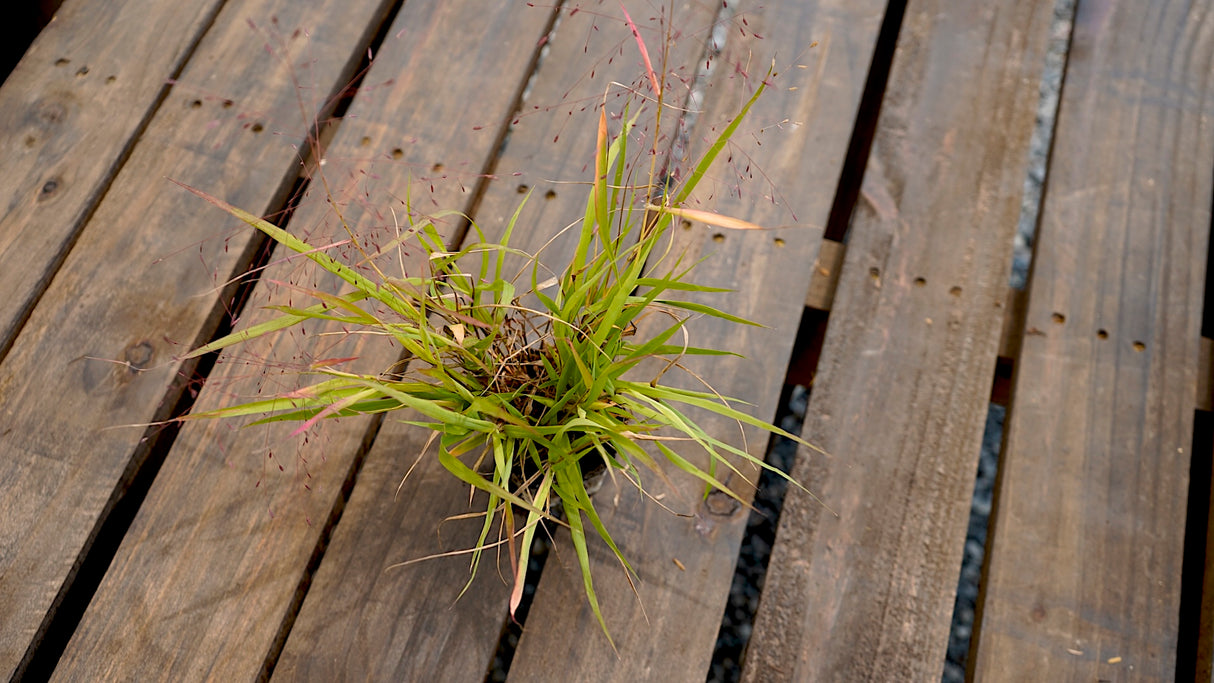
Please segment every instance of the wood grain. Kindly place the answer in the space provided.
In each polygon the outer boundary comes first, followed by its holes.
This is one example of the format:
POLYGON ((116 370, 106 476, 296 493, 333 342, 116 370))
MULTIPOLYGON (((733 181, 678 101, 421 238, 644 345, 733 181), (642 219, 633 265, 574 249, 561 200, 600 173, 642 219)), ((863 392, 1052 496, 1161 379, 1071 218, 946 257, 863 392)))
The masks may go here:
MULTIPOLYGON (((468 556, 449 557, 407 566, 391 565, 472 546, 479 530, 479 520, 446 522, 447 518, 473 510, 466 488, 433 458, 433 446, 402 487, 402 478, 422 453, 430 432, 401 422, 423 418, 413 413, 388 417, 372 447, 289 636, 274 675, 281 680, 424 680, 440 672, 446 680, 482 679, 495 652, 506 616, 507 591, 494 564, 496 553, 490 552, 481 567, 482 574, 457 603, 467 579, 468 556)), ((405 28, 426 26, 427 45, 402 44, 379 56, 385 73, 445 71, 451 85, 420 78, 381 101, 357 102, 333 147, 354 150, 367 124, 400 134, 429 130, 426 149, 410 151, 405 158, 417 169, 444 163, 454 172, 452 160, 478 155, 487 166, 496 145, 468 145, 465 132, 488 117, 500 131, 512 118, 517 99, 531 71, 532 57, 552 17, 551 10, 504 5, 489 13, 476 1, 443 4, 443 11, 406 7, 396 23, 405 28), (460 41, 470 29, 480 35, 512 35, 514 41, 460 41), (474 98, 478 109, 461 114, 443 110, 452 103, 474 98), (411 101, 434 102, 403 119, 398 115, 411 101), (481 64, 503 64, 495 73, 484 73, 481 64), (445 43, 462 45, 460 53, 438 48, 445 43)), ((471 210, 471 197, 451 193, 451 187, 433 197, 439 207, 471 210)), ((408 168, 377 170, 384 188, 407 183, 408 168)), ((385 366, 395 358, 396 349, 386 344, 381 351, 385 366)), ((559 54, 559 42, 550 49, 559 54)))
POLYGON ((837 514, 792 488, 786 500, 743 672, 745 681, 937 680, 941 676, 976 468, 995 363, 1012 246, 1053 2, 1010 1, 983 3, 911 0, 907 5, 807 413, 802 434, 830 453, 829 457, 801 450, 793 472, 837 514))
POLYGON ((233 6, 219 16, 101 203, 0 369, 0 488, 5 491, 5 511, 0 527, 0 610, 6 626, 0 630, 0 675, 7 677, 23 666, 94 539, 95 529, 124 494, 126 484, 146 457, 155 431, 131 426, 163 419, 176 401, 190 368, 174 358, 200 337, 212 334, 222 311, 220 285, 248 261, 246 230, 225 242, 225 231, 233 226, 164 179, 169 177, 212 190, 258 213, 281 201, 298 171, 298 155, 291 144, 302 145, 307 126, 300 118, 317 116, 328 95, 346 82, 385 8, 376 0, 345 4, 342 11, 284 1, 233 6), (314 88, 306 101, 318 108, 301 112, 297 90, 285 74, 306 64, 305 84, 314 88), (270 16, 277 16, 283 37, 274 56, 265 52, 270 16), (313 28, 312 39, 289 38, 297 25, 313 28), (251 19, 264 31, 250 30, 251 19))
MULTIPOLYGON (((691 279, 697 283, 737 289, 731 294, 702 297, 702 301, 764 324, 762 329, 697 320, 688 326, 693 343, 736 351, 749 357, 685 363, 720 392, 753 403, 746 408, 767 421, 773 418, 806 293, 884 11, 884 2, 769 3, 728 28, 732 35, 705 96, 705 109, 692 135, 691 159, 695 159, 746 99, 774 57, 779 74, 739 131, 731 162, 718 165, 696 196, 706 206, 781 230, 741 233, 698 225, 678 230, 673 250, 695 261, 706 256, 691 279), (741 180, 742 196, 730 192, 741 180)), ((613 556, 601 546, 591 546, 596 588, 620 655, 613 653, 586 603, 576 560, 568 540, 558 544, 545 569, 510 674, 512 681, 544 680, 554 671, 578 670, 580 680, 704 680, 730 587, 748 511, 718 492, 704 501, 700 484, 676 477, 679 485, 669 492, 652 480, 650 494, 665 493, 664 503, 687 516, 675 516, 626 487, 597 494, 604 521, 641 578, 635 596, 613 556)), ((695 412, 694 416, 709 432, 762 458, 768 438, 762 430, 747 430, 745 442, 736 424, 695 412)), ((664 381, 701 388, 695 380, 672 373, 664 381)), ((749 482, 736 478, 729 483, 746 496, 752 493, 749 482)), ((682 455, 696 461, 695 449, 685 448, 682 455)))
POLYGON ((824 311, 831 310, 838 283, 839 273, 841 268, 846 247, 843 243, 831 240, 823 240, 820 251, 814 265, 810 286, 805 303, 806 307, 824 311))
POLYGON ((1014 670, 1031 679, 1047 675, 1052 680, 1172 680, 1176 675, 1176 649, 1195 385, 1197 377, 1207 241, 1211 218, 1214 98, 1208 77, 1214 64, 1214 20, 1209 3, 1089 3, 1079 3, 1054 145, 999 489, 976 665, 979 678, 1014 670))
POLYGON ((169 79, 174 78, 223 3, 213 0, 179 5, 151 0, 116 2, 83 0, 67 3, 39 35, 0 89, 0 171, 5 179, 0 188, 0 293, 0 359, 7 353, 22 325, 61 263, 168 89, 169 79))
MULTIPOLYGON (((824 311, 831 310, 846 247, 842 243, 824 238, 817 260, 805 306, 809 308, 824 311)), ((1001 362, 1005 361, 1014 366, 1020 354, 1020 348, 1024 334, 1027 303, 1027 291, 1009 287, 1006 294, 998 355, 1001 362)), ((1208 411, 1214 409, 1214 340, 1203 336, 1200 340, 1195 405, 1196 409, 1208 411)), ((997 389, 992 394, 992 402, 1005 406, 1008 398, 997 389)))
MULTIPOLYGON (((211 677, 255 679, 276 656, 305 591, 323 529, 341 501, 342 488, 373 435, 370 419, 331 421, 307 437, 292 437, 293 424, 238 431, 226 422, 190 423, 184 427, 55 675, 65 679, 175 677, 202 672, 211 677)), ((489 12, 478 2, 408 3, 396 18, 371 72, 325 156, 325 182, 315 178, 291 228, 323 244, 345 234, 332 208, 336 207, 361 240, 383 243, 395 232, 393 212, 404 221, 403 197, 467 210, 479 173, 496 150, 527 75, 532 55, 550 20, 550 10, 503 5, 489 12), (461 41, 471 30, 486 35, 513 35, 514 41, 461 41), (501 63, 503 69, 484 70, 484 63, 501 63), (447 165, 446 182, 434 165, 447 165)), ((401 350, 377 337, 340 334, 340 328, 310 326, 306 335, 280 335, 273 344, 251 344, 224 354, 199 398, 197 410, 220 405, 260 390, 280 389, 290 375, 276 376, 279 361, 288 369, 309 358, 358 357, 357 366, 376 372, 393 365, 401 350), (270 363, 265 372, 245 366, 251 360, 270 363)), ((289 260, 274 261, 254 296, 254 304, 290 301, 294 290, 279 283, 337 289, 335 282, 289 260)), ((373 602, 340 606, 337 611, 381 617, 368 631, 352 629, 341 642, 323 643, 314 654, 328 667, 326 646, 356 653, 381 642, 379 627, 398 616, 373 602)), ((474 614, 452 621, 443 612, 446 601, 418 605, 418 614, 463 625, 470 641, 477 630, 474 614)), ((284 670, 309 679, 321 673, 293 659, 284 662, 284 670)), ((443 517, 425 508, 413 521, 431 531, 443 517)), ((357 663, 391 678, 391 662, 375 658, 357 663)), ((275 314, 260 310, 245 317, 247 325, 275 314)), ((332 20, 347 14, 333 6, 324 14, 332 20)), ((360 54, 357 43, 348 43, 347 54, 360 54)), ((428 622, 415 633, 430 638, 428 622)), ((386 563, 367 567, 375 577, 386 563)), ((491 654, 500 622, 488 641, 491 654)), ((369 591, 371 581, 351 588, 369 591)), ((394 257, 378 265, 395 268, 394 257)), ((485 662, 474 666, 483 675, 485 662)))
MULTIPOLYGON (((286 646, 276 676, 286 679, 387 677, 396 680, 420 680, 440 671, 450 681, 482 678, 492 659, 508 614, 507 559, 489 554, 468 594, 455 601, 467 578, 467 556, 445 558, 389 569, 391 564, 472 546, 480 527, 479 520, 443 521, 447 517, 469 511, 467 487, 454 479, 433 458, 425 458, 396 494, 401 478, 429 438, 426 431, 395 422, 395 417, 385 424, 370 453, 286 646)), ((564 12, 534 79, 528 99, 516 121, 475 218, 489 239, 497 239, 528 190, 531 194, 510 244, 532 254, 543 248, 542 261, 554 270, 568 261, 575 244, 554 234, 585 211, 583 188, 562 182, 585 180, 595 144, 597 109, 608 81, 628 82, 639 74, 634 60, 617 57, 620 51, 636 49, 624 22, 607 18, 618 10, 608 3, 604 11, 564 12)), ((709 26, 715 8, 687 4, 679 8, 679 26, 709 26)), ((659 35, 656 22, 644 2, 628 2, 628 9, 648 39, 659 35)), ((619 101, 611 97, 608 111, 619 113, 619 101)), ((689 40, 683 51, 698 49, 700 43, 689 40)))

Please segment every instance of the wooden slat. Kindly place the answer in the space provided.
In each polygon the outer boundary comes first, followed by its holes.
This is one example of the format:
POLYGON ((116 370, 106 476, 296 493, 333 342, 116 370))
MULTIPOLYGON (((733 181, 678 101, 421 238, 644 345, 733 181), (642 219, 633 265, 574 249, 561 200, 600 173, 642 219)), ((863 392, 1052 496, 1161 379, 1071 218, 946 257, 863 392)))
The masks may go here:
POLYGON ((23 666, 75 574, 77 561, 88 549, 98 526, 124 493, 126 484, 148 453, 149 433, 136 425, 167 417, 190 370, 174 357, 216 327, 220 309, 217 287, 247 260, 247 230, 226 242, 222 217, 203 208, 200 201, 166 182, 166 176, 209 189, 257 212, 281 201, 298 170, 298 157, 290 143, 303 144, 305 112, 282 62, 307 69, 302 82, 312 87, 303 102, 319 106, 346 81, 384 11, 381 0, 346 3, 340 13, 284 0, 231 6, 217 18, 177 85, 148 127, 0 369, 0 487, 4 492, 4 513, 0 524, 0 606, 0 675, 7 677, 23 666), (289 37, 297 25, 312 31, 311 40, 289 37), (275 55, 262 49, 268 41, 275 45, 275 55), (280 29, 266 27, 275 15, 280 29), (251 31, 249 19, 264 27, 251 31), (225 109, 222 97, 237 103, 225 109))
MULTIPOLYGON (((376 677, 397 680, 422 680, 439 670, 447 680, 470 680, 484 676, 507 618, 508 587, 498 577, 509 573, 509 560, 492 552, 483 560, 478 579, 459 602, 455 601, 467 578, 468 556, 438 559, 386 570, 390 564, 472 546, 481 527, 478 519, 442 523, 446 517, 469 512, 467 489, 431 457, 424 458, 396 495, 402 477, 428 440, 427 431, 389 421, 376 439, 274 674, 284 680, 376 677)), ((532 193, 510 244, 531 254, 543 247, 543 262, 556 269, 571 257, 574 244, 566 238, 550 242, 554 234, 585 211, 585 193, 560 181, 584 179, 596 143, 597 103, 609 81, 627 82, 637 76, 635 60, 618 58, 618 51, 636 49, 626 25, 593 11, 564 15, 535 78, 529 98, 507 144, 476 217, 489 239, 497 239, 528 189, 532 193)), ((710 26, 716 6, 684 5, 677 8, 677 26, 710 26)), ((655 16, 644 2, 629 1, 626 6, 647 37, 660 35, 655 16)), ((674 56, 681 63, 694 63, 703 43, 688 39, 674 56)), ((486 56, 471 63, 503 60, 486 56)), ((610 111, 620 111, 613 97, 610 111)))
MULTIPOLYGON (((838 278, 846 248, 844 244, 829 239, 823 241, 805 303, 806 307, 823 311, 831 311, 838 278)), ((1027 311, 1027 292, 1009 287, 1003 306, 1003 317, 998 355, 1000 359, 1014 365, 1019 356, 1022 338, 1025 333, 1025 318, 1027 311)), ((1200 341, 1195 402, 1196 409, 1208 411, 1214 409, 1214 340, 1203 336, 1200 341)), ((996 383, 997 389, 993 392, 992 403, 1006 404, 1006 396, 998 388, 1000 380, 997 376, 996 383)))
MULTIPOLYGON (((780 72, 773 87, 756 105, 738 136, 734 164, 719 166, 699 197, 713 196, 717 210, 766 225, 796 225, 773 232, 737 233, 699 225, 679 232, 673 250, 695 260, 706 257, 694 273, 693 281, 739 290, 728 295, 710 295, 699 299, 769 326, 762 329, 693 321, 688 328, 693 343, 738 351, 749 359, 683 360, 723 394, 750 401, 755 415, 772 420, 814 263, 882 19, 885 2, 863 2, 768 2, 761 11, 747 12, 744 33, 734 27, 706 98, 706 108, 692 137, 697 154, 745 100, 755 82, 737 76, 739 67, 758 79, 774 55, 780 72), (730 197, 728 192, 749 163, 756 181, 742 180, 742 198, 730 197), (759 175, 773 183, 780 206, 761 199, 771 189, 759 175), (757 130, 786 119, 784 126, 757 130)), ((678 517, 639 496, 631 487, 599 492, 600 512, 641 579, 635 596, 611 553, 597 543, 592 548, 595 582, 619 656, 608 647, 586 602, 572 545, 562 539, 548 560, 511 671, 511 680, 549 680, 553 671, 578 671, 578 680, 704 680, 724 609, 748 511, 718 493, 703 501, 699 483, 675 476, 678 486, 662 502, 689 516, 678 517)), ((768 434, 749 429, 744 443, 736 423, 695 414, 708 432, 763 457, 768 434)), ((699 387, 697 381, 673 372, 664 379, 699 387)), ((730 483, 745 495, 751 494, 746 482, 736 478, 730 483)), ((657 481, 650 481, 651 495, 663 492, 657 481)), ((681 448, 686 457, 697 458, 696 448, 681 448)))
POLYGON ((942 671, 974 477, 991 386, 1015 228, 1053 2, 1016 0, 982 3, 911 0, 907 6, 802 434, 831 453, 828 457, 801 450, 793 472, 832 509, 791 488, 782 511, 777 538, 743 672, 743 681, 936 680, 942 671))
POLYGON ((1029 680, 1172 680, 1176 674, 1176 648, 1195 384, 1197 379, 1205 265, 1211 206, 1214 96, 1209 77, 1214 64, 1214 29, 1209 2, 1079 3, 1059 115, 1029 298, 1026 325, 998 493, 977 658, 977 676, 997 676, 1013 669, 1029 680))
POLYGON ((0 208, 0 293, 0 359, 5 355, 21 326, 122 163, 129 148, 155 110, 168 85, 223 2, 212 0, 180 4, 153 0, 102 1, 74 0, 59 10, 49 25, 42 31, 0 89, 0 140, 4 140, 0 164, 0 208))
MULTIPOLYGON (((184 427, 56 673, 65 680, 140 679, 158 671, 205 672, 208 677, 248 680, 258 676, 268 655, 272 658, 299 606, 322 529, 368 436, 371 419, 331 421, 309 438, 292 437, 293 424, 237 431, 229 423, 193 423, 184 427)), ((420 204, 468 210, 480 174, 496 150, 527 77, 533 54, 549 23, 552 10, 507 4, 490 8, 475 1, 406 4, 396 18, 359 95, 325 155, 325 182, 315 179, 291 226, 326 244, 345 234, 326 202, 329 192, 355 234, 384 243, 394 234, 393 210, 403 223, 407 194, 420 204), (469 35, 510 35, 514 40, 463 40, 469 35)), ((413 675, 396 676, 411 664, 423 671, 442 662, 458 680, 461 666, 481 677, 499 637, 501 600, 496 624, 483 613, 466 611, 456 620, 445 611, 462 585, 459 576, 446 575, 444 590, 400 596, 418 600, 413 618, 431 619, 409 632, 410 613, 387 610, 374 600, 327 609, 319 621, 304 616, 281 667, 288 679, 329 680, 336 653, 350 655, 338 663, 338 673, 357 679, 415 680, 413 675), (338 622, 348 625, 338 638, 325 629, 338 622), (403 633, 414 640, 399 644, 394 637, 403 633), (446 634, 446 656, 437 643, 446 634), (479 646, 480 662, 470 653, 479 646)), ((308 357, 359 357, 363 367, 376 372, 392 365, 400 348, 370 336, 319 337, 313 326, 303 338, 282 337, 275 345, 253 345, 223 355, 195 408, 215 407, 279 379, 249 372, 242 361, 252 355, 289 362, 308 357)), ((420 494, 399 508, 416 526, 413 537, 390 533, 370 522, 354 527, 392 549, 426 544, 444 516, 433 500, 420 494)), ((253 301, 289 300, 293 292, 269 284, 282 281, 337 290, 333 280, 279 261, 267 271, 253 301)), ((385 464, 382 481, 398 482, 416 449, 394 452, 389 438, 386 463, 372 463, 365 473, 371 478, 385 464)), ((336 587, 371 594, 389 561, 370 561, 358 583, 336 587)), ((334 597, 324 576, 318 582, 321 602, 334 597)), ((330 22, 350 11, 336 6, 324 10, 330 22)), ((443 504, 456 504, 467 495, 457 489, 443 504)), ((247 316, 249 325, 274 313, 261 311, 247 316)), ((332 565, 345 560, 339 536, 332 565)), ((355 508, 342 529, 360 523, 355 508)), ((434 497, 452 493, 451 488, 434 488, 434 497)), ((394 256, 380 267, 398 269, 394 256)), ((381 578, 417 576, 399 572, 381 578)))
MULTIPOLYGON (((413 413, 390 417, 376 438, 286 644, 274 677, 285 680, 424 680, 438 673, 450 680, 482 679, 496 650, 506 616, 507 588, 498 578, 492 551, 483 561, 482 575, 456 603, 467 578, 467 555, 390 569, 396 563, 472 546, 479 529, 478 521, 446 522, 446 518, 470 512, 467 489, 433 458, 433 446, 402 488, 401 480, 425 448, 430 432, 400 421, 426 419, 413 413)), ((465 143, 466 132, 489 117, 500 127, 511 119, 518 95, 531 72, 532 56, 552 17, 551 10, 504 5, 489 12, 476 0, 445 4, 444 11, 407 6, 396 24, 409 31, 425 25, 428 43, 395 45, 393 54, 381 53, 375 74, 445 72, 445 79, 419 78, 385 100, 359 101, 335 144, 355 150, 365 124, 401 134, 430 130, 424 155, 405 157, 423 169, 478 153, 487 161, 495 148, 465 143), (478 108, 457 118, 446 108, 464 98, 477 98, 478 108), (511 35, 512 41, 461 41, 470 31, 478 35, 511 35), (432 103, 402 119, 399 114, 412 101, 432 103), (509 69, 483 71, 482 64, 509 65, 509 69), (442 48, 444 44, 462 46, 457 52, 442 48)), ((408 167, 377 171, 385 191, 407 183, 408 167)), ((571 58, 575 41, 567 39, 549 44, 553 64, 571 58)), ((457 198, 448 191, 433 197, 439 207, 471 210, 467 197, 457 198)))
POLYGON ((831 309, 837 288, 838 280, 845 252, 845 244, 832 240, 823 240, 812 274, 810 288, 805 301, 805 306, 819 310, 827 311, 831 309))

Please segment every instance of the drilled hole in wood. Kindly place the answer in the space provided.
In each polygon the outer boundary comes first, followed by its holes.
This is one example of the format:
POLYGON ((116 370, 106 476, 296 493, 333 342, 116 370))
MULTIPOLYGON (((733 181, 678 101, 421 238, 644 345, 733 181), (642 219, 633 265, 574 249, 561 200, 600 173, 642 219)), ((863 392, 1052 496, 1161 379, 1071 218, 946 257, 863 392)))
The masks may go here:
POLYGON ((869 274, 872 279, 876 280, 880 278, 880 273, 879 268, 873 267, 869 269, 869 274))
POLYGON ((66 58, 59 58, 54 62, 55 66, 64 66, 70 63, 70 60, 66 58))
POLYGON ((556 199, 557 193, 553 190, 548 190, 545 194, 545 199, 550 201, 556 199))
POLYGON ((950 295, 957 297, 961 296, 963 289, 959 286, 953 286, 949 291, 950 295))
POLYGON ((741 505, 738 501, 719 490, 715 490, 710 493, 708 497, 704 502, 704 506, 710 514, 716 516, 727 517, 732 515, 740 509, 741 505))
POLYGON ((394 148, 391 152, 391 156, 394 160, 398 160, 403 158, 403 150, 400 148, 394 148))
POLYGON ((529 191, 530 187, 524 184, 520 184, 515 191, 519 194, 525 194, 529 191))
POLYGON ((371 143, 371 138, 365 136, 360 139, 360 146, 365 147, 369 146, 371 143))
POLYGON ((83 77, 89 73, 89 69, 87 66, 83 66, 76 71, 76 77, 83 77))
POLYGON ((1134 350, 1138 352, 1141 352, 1145 350, 1146 346, 1143 342, 1139 341, 1134 341, 1132 345, 1134 350))
POLYGON ((37 140, 35 136, 30 135, 25 138, 25 143, 26 147, 32 147, 36 144, 37 140))
POLYGON ((1058 312, 1054 312, 1051 316, 1052 321, 1057 324, 1064 324, 1066 319, 1064 315, 1058 312))
POLYGON ((776 247, 782 248, 786 245, 785 241, 781 238, 774 238, 773 241, 776 247))
POLYGON ((692 228, 692 224, 690 221, 683 219, 685 220, 681 220, 680 224, 683 230, 689 230, 692 228))
POLYGON ((913 280, 915 287, 926 287, 926 279, 922 277, 918 277, 913 280))
POLYGON ((712 236, 712 240, 717 243, 723 243, 725 239, 724 234, 720 233, 716 233, 712 236))
POLYGON ((264 127, 262 123, 258 122, 259 123, 254 123, 251 127, 252 132, 259 133, 263 131, 264 127))
POLYGON ((193 99, 189 104, 190 108, 197 109, 202 107, 202 101, 198 99, 193 99))
POLYGON ((109 76, 105 79, 105 83, 108 85, 113 83, 117 81, 116 76, 112 75, 110 76, 109 76))
POLYGON ((1103 328, 1097 330, 1096 334, 1097 338, 1103 340, 1107 339, 1109 335, 1107 331, 1103 328))
POLYGON ((444 165, 441 163, 435 163, 432 167, 432 171, 436 173, 441 173, 444 169, 444 165))
POLYGON ((229 99, 225 99, 222 104, 222 106, 225 110, 232 107, 234 103, 233 101, 229 99))

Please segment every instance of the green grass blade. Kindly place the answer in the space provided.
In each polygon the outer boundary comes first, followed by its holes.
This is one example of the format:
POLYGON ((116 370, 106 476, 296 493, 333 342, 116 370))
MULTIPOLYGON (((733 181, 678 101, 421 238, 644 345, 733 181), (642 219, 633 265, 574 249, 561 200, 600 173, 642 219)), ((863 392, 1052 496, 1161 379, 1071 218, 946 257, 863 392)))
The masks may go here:
POLYGON ((414 318, 416 314, 400 299, 384 288, 343 264, 279 227, 243 210, 206 193, 181 183, 176 183, 185 189, 234 216, 292 250, 304 255, 325 269, 388 306, 398 313, 408 318, 414 318))
POLYGON ((567 520, 571 531, 571 537, 582 573, 584 589, 592 610, 603 632, 614 651, 618 652, 609 632, 598 600, 594 590, 592 579, 585 532, 580 510, 574 501, 562 497, 567 520))
POLYGON ((698 183, 708 171, 713 162, 727 143, 765 89, 767 81, 773 73, 769 70, 767 74, 753 95, 717 138, 699 162, 671 203, 676 206, 682 205, 690 195, 698 183))
POLYGON ((738 324, 759 327, 764 327, 760 324, 719 310, 713 307, 695 302, 676 300, 659 300, 658 303, 668 306, 685 310, 717 318, 738 324))

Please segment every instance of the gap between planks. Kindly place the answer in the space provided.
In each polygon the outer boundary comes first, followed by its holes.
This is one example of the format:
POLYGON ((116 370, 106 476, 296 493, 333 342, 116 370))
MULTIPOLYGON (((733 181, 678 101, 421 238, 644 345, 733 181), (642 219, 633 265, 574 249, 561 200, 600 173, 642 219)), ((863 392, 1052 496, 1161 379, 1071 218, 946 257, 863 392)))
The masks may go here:
MULTIPOLYGON (((1024 329, 1027 304, 1027 292, 1009 286, 1003 307, 1004 317, 998 352, 1000 367, 992 393, 992 402, 1002 405, 1007 405, 1011 373, 1002 367, 1006 364, 1012 367, 1018 358, 1024 329)), ((813 271, 811 285, 805 301, 805 307, 823 311, 831 310, 847 245, 839 241, 824 239, 813 271)), ((1214 339, 1202 337, 1200 344, 1199 368, 1194 407, 1198 410, 1209 411, 1214 409, 1214 339)))

